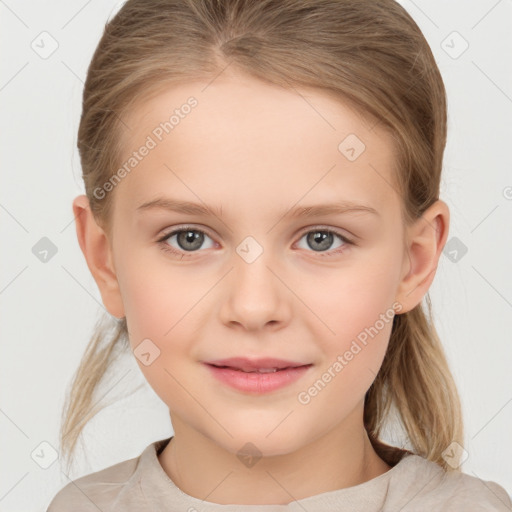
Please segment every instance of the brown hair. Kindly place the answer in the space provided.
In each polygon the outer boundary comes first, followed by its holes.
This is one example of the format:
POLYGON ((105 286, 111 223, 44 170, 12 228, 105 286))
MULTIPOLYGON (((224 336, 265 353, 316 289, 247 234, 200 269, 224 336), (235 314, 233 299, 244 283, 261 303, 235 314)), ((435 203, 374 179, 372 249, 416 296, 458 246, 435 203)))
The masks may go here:
MULTIPOLYGON (((128 0, 114 18, 108 22, 89 66, 83 96, 83 108, 78 135, 78 144, 87 196, 97 222, 109 233, 113 192, 100 199, 93 192, 108 181, 121 162, 122 141, 127 129, 121 117, 137 103, 172 85, 198 79, 211 80, 229 66, 259 79, 285 87, 315 87, 356 108, 363 118, 378 122, 394 139, 397 158, 395 184, 402 198, 403 216, 407 224, 418 218, 438 199, 443 156, 446 139, 446 95, 443 81, 430 48, 419 28, 402 6, 391 0, 128 0)), ((421 303, 410 311, 395 316, 388 349, 380 371, 365 397, 364 424, 379 455, 392 466, 405 452, 379 440, 391 406, 395 408, 413 451, 450 471, 441 453, 454 441, 463 444, 463 429, 460 400, 432 319, 430 297, 426 293, 427 312, 421 303)), ((92 407, 94 395, 107 369, 115 359, 115 347, 128 350, 126 319, 121 319, 112 333, 97 325, 66 399, 61 430, 61 448, 69 461, 84 425, 99 409, 92 407)))

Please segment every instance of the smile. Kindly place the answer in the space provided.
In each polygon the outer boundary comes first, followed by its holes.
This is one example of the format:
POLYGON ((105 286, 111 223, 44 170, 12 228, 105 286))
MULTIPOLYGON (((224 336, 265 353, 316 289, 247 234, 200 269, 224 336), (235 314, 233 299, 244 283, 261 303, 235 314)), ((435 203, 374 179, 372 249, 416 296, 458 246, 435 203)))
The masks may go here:
POLYGON ((254 394, 265 394, 285 387, 295 382, 307 373, 312 364, 299 365, 295 366, 270 366, 255 367, 252 365, 237 367, 239 366, 220 365, 211 363, 204 363, 213 377, 217 380, 231 388, 244 392, 254 394))

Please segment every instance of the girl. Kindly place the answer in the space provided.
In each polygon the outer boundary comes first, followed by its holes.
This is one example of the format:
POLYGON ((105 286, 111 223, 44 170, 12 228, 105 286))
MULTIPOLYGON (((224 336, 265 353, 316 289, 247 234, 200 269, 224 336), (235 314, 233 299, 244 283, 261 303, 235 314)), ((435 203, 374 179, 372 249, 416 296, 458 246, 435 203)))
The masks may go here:
POLYGON ((432 320, 427 293, 448 235, 449 210, 438 194, 446 134, 446 100, 443 82, 427 41, 406 11, 392 0, 129 0, 107 25, 87 73, 78 141, 86 192, 73 201, 79 243, 109 313, 119 320, 111 340, 101 331, 92 339, 74 381, 62 431, 62 451, 70 457, 83 425, 93 414, 93 395, 119 346, 131 350, 146 380, 168 407, 174 436, 151 443, 139 456, 70 482, 53 498, 48 511, 123 510, 269 510, 325 511, 510 510, 512 503, 502 486, 460 472, 465 453, 459 398, 432 320), (388 445, 380 437, 395 412, 409 439, 408 448, 388 445))

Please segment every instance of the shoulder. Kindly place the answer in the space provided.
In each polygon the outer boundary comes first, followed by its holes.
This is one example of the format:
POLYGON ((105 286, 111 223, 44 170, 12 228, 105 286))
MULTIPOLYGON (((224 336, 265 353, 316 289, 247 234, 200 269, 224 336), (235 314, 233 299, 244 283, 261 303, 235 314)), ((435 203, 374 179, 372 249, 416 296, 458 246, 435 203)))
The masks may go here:
POLYGON ((153 442, 139 456, 113 465, 96 472, 86 475, 71 481, 58 492, 48 506, 47 512, 89 512, 101 510, 105 512, 118 501, 120 496, 136 487, 141 477, 141 461, 144 455, 155 448, 153 442))
POLYGON ((506 490, 495 482, 486 480, 458 471, 446 471, 437 464, 417 455, 411 455, 404 458, 401 463, 409 475, 403 486, 399 480, 394 483, 395 488, 392 492, 397 499, 400 493, 405 496, 403 512, 417 510, 419 505, 431 507, 436 510, 442 510, 448 512, 454 512, 471 510, 473 512, 512 511, 512 502, 506 490))

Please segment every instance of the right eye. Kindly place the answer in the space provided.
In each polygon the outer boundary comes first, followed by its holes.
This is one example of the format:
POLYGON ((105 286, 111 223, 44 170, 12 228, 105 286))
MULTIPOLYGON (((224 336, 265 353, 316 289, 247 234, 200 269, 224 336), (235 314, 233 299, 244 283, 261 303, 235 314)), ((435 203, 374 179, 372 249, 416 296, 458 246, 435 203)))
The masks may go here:
POLYGON ((213 241, 209 248, 214 246, 213 240, 203 231, 189 226, 186 226, 179 229, 175 229, 167 233, 157 241, 163 250, 182 257, 188 257, 192 255, 186 253, 196 253, 200 249, 204 242, 206 237, 213 241), (174 247, 167 242, 173 239, 178 247, 174 247))

